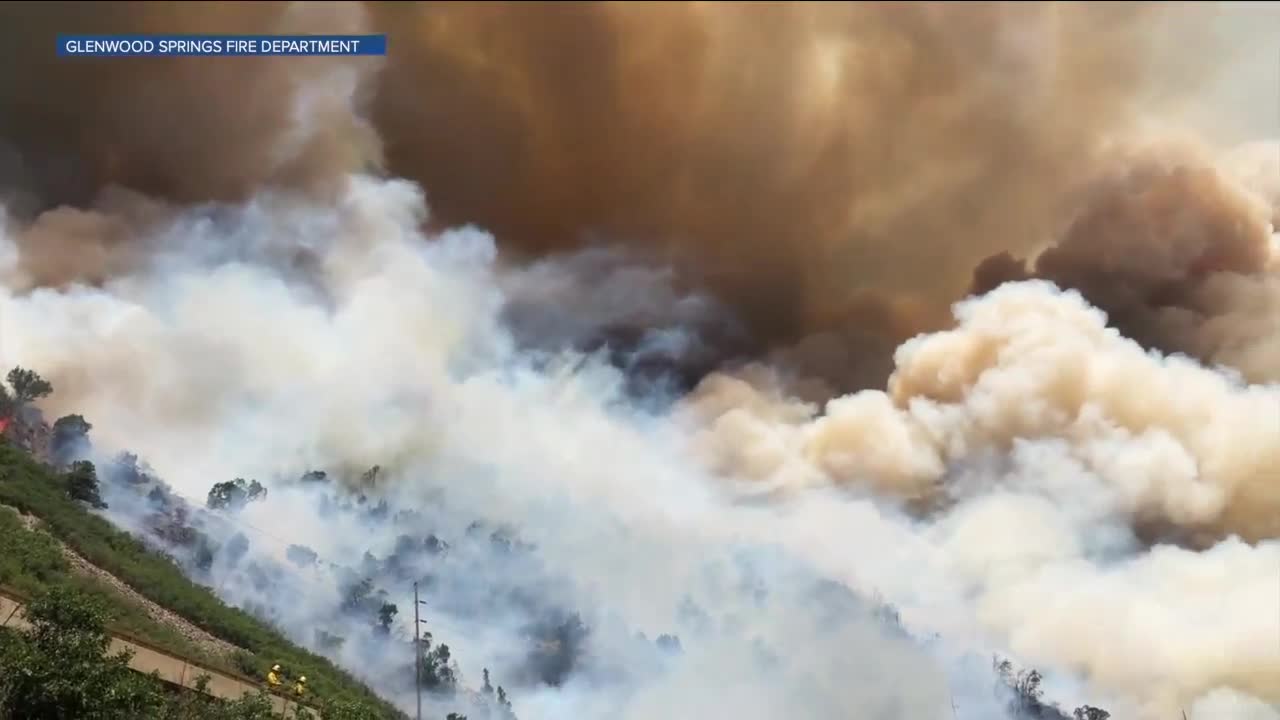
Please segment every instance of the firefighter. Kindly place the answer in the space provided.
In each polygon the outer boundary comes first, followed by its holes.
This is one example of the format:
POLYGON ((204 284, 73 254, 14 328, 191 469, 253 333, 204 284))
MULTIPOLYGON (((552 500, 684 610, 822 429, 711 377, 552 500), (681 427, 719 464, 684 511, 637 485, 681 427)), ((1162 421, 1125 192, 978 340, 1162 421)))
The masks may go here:
POLYGON ((279 664, 274 664, 267 675, 267 681, 270 687, 274 689, 280 688, 282 684, 280 676, 281 676, 281 668, 279 664))
POLYGON ((294 686, 294 693, 295 697, 300 698, 304 695, 305 691, 306 677, 302 675, 294 686))

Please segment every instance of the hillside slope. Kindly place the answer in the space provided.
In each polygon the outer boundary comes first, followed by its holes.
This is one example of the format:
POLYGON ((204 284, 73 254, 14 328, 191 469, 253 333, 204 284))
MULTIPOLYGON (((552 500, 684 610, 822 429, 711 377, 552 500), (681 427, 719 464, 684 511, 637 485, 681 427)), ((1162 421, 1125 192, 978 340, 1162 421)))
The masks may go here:
POLYGON ((400 713, 330 661, 296 646, 273 628, 241 610, 227 606, 208 589, 191 582, 173 561, 147 549, 143 544, 68 497, 58 474, 0 437, 0 503, 37 518, 44 533, 30 528, 11 510, 0 511, 0 582, 32 594, 54 585, 69 584, 105 598, 114 612, 116 626, 163 648, 206 660, 211 664, 256 677, 276 662, 297 673, 305 673, 317 697, 339 700, 355 700, 374 706, 383 717, 403 717, 400 713), (95 571, 82 564, 76 573, 58 543, 63 543, 95 571), (156 620, 156 606, 174 615, 156 620))
MULTIPOLYGON (((226 663, 227 669, 231 669, 235 654, 244 650, 207 632, 176 613, 152 601, 112 574, 94 565, 65 544, 44 532, 42 523, 38 517, 21 513, 14 508, 0 505, 0 526, 9 538, 9 544, 20 546, 14 554, 21 557, 21 548, 51 544, 62 556, 74 577, 103 588, 123 606, 135 608, 153 623, 180 636, 184 642, 218 664, 226 663), (15 514, 23 529, 14 527, 10 518, 5 513, 15 514), (25 533, 42 535, 49 540, 38 537, 26 537, 25 533)), ((183 650, 180 646, 173 650, 183 650)))
POLYGON ((33 515, 22 514, 14 508, 0 505, 0 550, 5 558, 0 564, 0 585, 29 594, 39 593, 54 585, 65 584, 98 597, 107 603, 114 616, 113 628, 143 639, 169 651, 196 658, 225 670, 235 670, 236 653, 244 650, 209 633, 177 614, 150 600, 113 575, 89 562, 65 544, 43 530, 43 523, 33 515))

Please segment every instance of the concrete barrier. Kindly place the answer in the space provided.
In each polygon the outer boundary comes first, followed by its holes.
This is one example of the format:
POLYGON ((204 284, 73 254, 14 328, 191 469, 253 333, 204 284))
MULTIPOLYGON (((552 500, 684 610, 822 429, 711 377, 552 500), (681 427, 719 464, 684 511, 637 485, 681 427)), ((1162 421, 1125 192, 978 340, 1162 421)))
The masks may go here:
MULTIPOLYGON (((109 631, 111 635, 109 653, 113 655, 126 650, 133 653, 129 663, 130 668, 143 674, 157 673, 160 680, 178 687, 195 690, 200 677, 208 676, 205 693, 211 696, 230 701, 238 700, 245 695, 265 690, 264 683, 202 665, 190 659, 170 653, 139 638, 115 631, 109 631)), ((25 619, 24 610, 27 599, 11 590, 0 588, 0 627, 21 630, 29 629, 30 623, 25 619)), ((272 693, 270 699, 274 711, 286 718, 296 717, 299 709, 304 708, 319 720, 320 712, 313 707, 300 704, 290 698, 272 693)))

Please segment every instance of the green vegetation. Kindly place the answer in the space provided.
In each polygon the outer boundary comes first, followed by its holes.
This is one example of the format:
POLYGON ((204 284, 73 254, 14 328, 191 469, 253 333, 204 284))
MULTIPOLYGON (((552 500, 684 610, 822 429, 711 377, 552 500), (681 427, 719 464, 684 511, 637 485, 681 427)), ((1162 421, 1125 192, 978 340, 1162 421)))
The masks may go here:
POLYGON ((89 596, 96 602, 102 603, 112 618, 111 629, 143 640, 159 648, 195 659, 205 664, 229 670, 233 669, 227 661, 210 656, 170 627, 152 620, 144 608, 124 597, 94 578, 74 574, 53 538, 44 533, 27 529, 12 510, 0 507, 0 584, 29 597, 36 596, 52 589, 69 588, 89 596))
MULTIPOLYGON (((80 415, 67 415, 49 427, 51 468, 0 435, 0 503, 38 517, 47 532, 28 529, 16 513, 0 506, 0 584, 36 599, 26 606, 33 628, 20 633, 0 628, 0 720, 72 717, 93 720, 264 720, 274 717, 268 696, 259 693, 228 704, 200 692, 174 692, 157 679, 129 671, 127 655, 107 656, 108 628, 209 666, 261 680, 267 667, 280 663, 287 675, 307 675, 310 692, 305 701, 319 707, 325 720, 373 720, 405 717, 331 662, 294 645, 267 623, 222 602, 209 589, 189 581, 177 563, 90 511, 106 507, 100 496, 96 469, 90 461, 70 461, 93 427, 80 415), (171 626, 152 620, 147 610, 94 577, 75 574, 59 546, 60 541, 146 598, 240 649, 229 657, 211 657, 171 626)), ((1110 712, 1088 704, 1070 713, 1043 698, 1041 673, 1033 669, 1016 671, 1010 661, 996 658, 992 667, 1007 697, 1010 716, 1023 720, 1109 720, 1110 712)), ((545 639, 533 656, 546 684, 557 686, 566 679, 588 630, 577 614, 543 622, 533 633, 545 639)), ((424 690, 453 698, 460 688, 457 666, 449 648, 426 633, 418 644, 417 666, 424 690)), ((399 609, 366 577, 349 585, 341 609, 371 618, 374 630, 387 636, 399 609)), ((0 421, 8 421, 32 401, 51 394, 53 388, 33 371, 15 368, 0 385, 0 421)), ((207 496, 208 509, 233 513, 267 494, 261 483, 238 478, 213 485, 207 496)), ((486 718, 516 719, 504 687, 494 687, 486 667, 476 709, 486 718)), ((169 540, 189 546, 204 536, 186 524, 185 510, 178 507, 169 540)), ((310 548, 292 544, 286 557, 303 568, 320 559, 310 548)), ((878 603, 874 614, 888 627, 902 629, 896 609, 878 603)), ((528 547, 495 530, 489 540, 508 553, 528 547)), ((145 473, 134 455, 124 455, 120 464, 138 479, 145 473)), ((656 646, 668 652, 681 652, 679 637, 661 635, 656 646)), ((249 544, 242 534, 230 539, 226 552, 242 556, 249 544)), ((432 534, 417 549, 435 554, 448 547, 432 534)), ((344 640, 317 629, 317 643, 337 648, 344 640)), ((159 484, 147 496, 154 502, 168 502, 169 492, 159 484)), ((303 482, 324 482, 324 471, 308 471, 303 482)), ((379 469, 376 465, 362 477, 371 483, 379 469)), ((38 442, 14 440, 35 452, 38 442)), ((445 720, 467 720, 465 715, 450 712, 445 720)), ((374 512, 387 513, 385 500, 374 512)), ((299 712, 299 720, 314 720, 299 712)))
MULTIPOLYGON (((276 716, 265 693, 251 694, 230 703, 204 694, 208 677, 197 680, 197 692, 178 692, 165 686, 157 677, 140 674, 128 669, 128 653, 109 655, 108 608, 99 598, 64 587, 55 587, 32 600, 26 611, 32 627, 21 632, 0 631, 0 666, 7 671, 0 675, 0 720, 39 720, 64 717, 90 720, 275 720, 276 716)), ((327 720, 378 720, 379 714, 365 705, 341 700, 321 703, 320 713, 327 720)), ((309 712, 298 712, 298 720, 308 720, 309 712)))
POLYGON ((54 464, 59 467, 67 465, 76 453, 88 448, 88 434, 93 426, 77 413, 59 418, 53 425, 49 451, 54 464))
POLYGON ((248 503, 266 497, 266 489, 255 479, 250 484, 241 478, 237 478, 233 481, 225 482, 215 484, 208 493, 207 504, 210 509, 228 509, 234 511, 241 509, 248 503))
POLYGON ((94 508, 104 509, 108 506, 101 499, 96 469, 90 461, 75 461, 65 475, 65 483, 68 495, 71 499, 86 503, 94 508))
POLYGON ((993 661, 993 669, 1001 683, 1007 688, 1011 696, 1008 707, 1011 716, 1020 720, 1109 720, 1111 712, 1089 705, 1078 706, 1069 717, 1063 709, 1044 700, 1041 684, 1044 676, 1036 669, 1026 669, 1015 672, 1013 664, 1009 660, 996 657, 993 661))
MULTIPOLYGON (((178 614, 214 636, 245 649, 251 656, 240 660, 240 671, 258 678, 273 662, 306 674, 315 697, 376 708, 380 717, 400 717, 399 713, 330 661, 297 647, 268 624, 240 610, 226 605, 208 589, 190 582, 175 562, 150 550, 142 543, 70 497, 67 476, 58 474, 0 438, 0 502, 40 518, 49 532, 96 566, 114 575, 146 598, 178 614)), ((31 555, 29 560, 15 560, 12 552, 0 552, 0 571, 8 573, 15 588, 32 593, 56 582, 62 571, 49 548, 20 534, 15 542, 9 532, 0 532, 0 541, 21 543, 31 555)), ((163 646, 163 632, 143 626, 140 635, 163 646)), ((4 514, 12 522, 17 522, 11 513, 4 514)), ((135 626, 142 624, 134 615, 135 626)))
POLYGON ((7 375, 8 387, 0 383, 0 418, 13 414, 24 406, 36 400, 47 396, 52 393, 52 386, 34 371, 15 366, 7 375))
POLYGON ((65 580, 69 572, 69 567, 55 541, 49 536, 31 531, 22 525, 16 513, 8 509, 0 508, 0 583, 27 594, 32 595, 61 580, 65 580))
POLYGON ((155 716, 161 700, 154 683, 128 669, 129 656, 124 654, 106 657, 110 639, 104 628, 107 616, 106 607, 89 597, 64 588, 57 588, 31 602, 26 611, 32 627, 21 634, 6 633, 0 640, 0 665, 7 670, 0 677, 0 716, 13 720, 68 717, 102 720, 155 716))

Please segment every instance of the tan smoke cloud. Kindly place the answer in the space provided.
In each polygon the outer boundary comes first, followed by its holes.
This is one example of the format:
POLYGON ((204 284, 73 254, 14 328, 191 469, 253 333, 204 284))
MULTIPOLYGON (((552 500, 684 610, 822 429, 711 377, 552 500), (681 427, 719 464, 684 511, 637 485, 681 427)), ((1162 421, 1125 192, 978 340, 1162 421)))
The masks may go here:
MULTIPOLYGON (((1280 460, 1280 392, 1273 386, 1249 385, 1188 359, 1152 354, 1106 325, 1106 316, 1073 292, 1063 292, 1043 281, 1012 283, 957 305, 955 328, 918 337, 899 347, 887 391, 866 390, 818 404, 798 402, 760 368, 739 376, 712 375, 690 396, 684 409, 693 425, 692 447, 708 466, 728 479, 753 482, 743 492, 771 491, 797 522, 813 527, 796 531, 815 547, 829 541, 833 558, 857 554, 857 572, 892 587, 914 573, 948 573, 972 593, 981 626, 1009 638, 1010 648, 1029 662, 1071 668, 1087 679, 1115 716, 1156 720, 1179 715, 1246 720, 1262 703, 1280 700, 1276 570, 1280 489, 1273 469, 1280 460), (897 537, 867 519, 825 524, 797 509, 807 502, 838 504, 810 493, 833 485, 854 494, 896 497, 927 529, 897 537), (845 540, 855 536, 890 555, 881 562, 845 540), (936 543, 937 555, 918 556, 911 548, 919 542, 936 543)), ((942 615, 938 590, 921 600, 924 618, 942 615)))
MULTIPOLYGON (((1182 90, 1197 85, 1187 49, 1187 18, 1204 20, 1210 7, 1157 4, 889 3, 440 4, 242 3, 61 5, 16 3, 0 11, 11 34, 0 91, 9 108, 1 126, 28 164, 46 174, 36 184, 47 199, 77 199, 110 180, 178 201, 238 199, 265 183, 324 190, 341 174, 385 160, 389 171, 421 182, 441 223, 477 222, 495 231, 506 251, 540 254, 603 236, 681 263, 688 279, 714 287, 741 311, 763 345, 789 347, 780 356, 840 387, 877 384, 890 348, 935 320, 964 289, 975 262, 994 253, 1035 248, 1062 222, 1071 190, 1094 174, 1098 142, 1128 127, 1136 108, 1175 75, 1182 90), (55 31, 308 31, 388 31, 392 53, 382 71, 363 61, 304 59, 63 61, 49 51, 55 31), (52 150, 66 150, 81 166, 81 186, 47 174, 52 150), (905 324, 882 309, 907 301, 930 309, 905 324), (826 339, 796 343, 814 332, 826 339)), ((72 233, 84 259, 106 255, 83 233, 72 233)), ((76 263, 60 278, 101 276, 83 263, 76 263)), ((38 261, 43 282, 58 279, 46 261, 38 261)))
MULTIPOLYGON (((362 180, 348 187, 338 203, 310 207, 273 197, 239 210, 231 223, 179 225, 191 243, 228 241, 237 236, 292 238, 300 231, 322 236, 322 297, 293 286, 265 262, 208 267, 198 261, 113 280, 101 289, 0 295, 0 362, 40 368, 58 389, 42 406, 51 415, 78 411, 90 419, 102 449, 136 449, 186 496, 200 498, 215 478, 296 474, 298 466, 358 470, 379 462, 393 479, 387 488, 431 505, 427 478, 442 478, 452 499, 517 522, 551 559, 615 608, 654 627, 668 621, 704 551, 751 542, 783 546, 861 593, 883 590, 914 628, 986 649, 988 641, 1046 672, 1081 673, 1090 683, 1082 698, 1137 720, 1164 720, 1186 707, 1194 718, 1241 720, 1255 698, 1276 699, 1275 670, 1276 544, 1224 541, 1204 551, 1108 545, 1107 538, 1132 525, 1182 526, 1205 548, 1231 528, 1253 539, 1273 536, 1277 502, 1269 478, 1280 453, 1279 398, 1271 387, 1247 387, 1188 361, 1152 356, 1106 327, 1100 312, 1044 283, 1010 284, 958 307, 954 329, 921 336, 899 348, 889 390, 844 396, 820 407, 786 395, 777 372, 762 366, 740 376, 712 375, 689 405, 695 444, 734 480, 789 491, 749 508, 723 503, 684 453, 688 423, 628 413, 608 370, 572 357, 542 372, 522 371, 500 323, 499 267, 487 237, 463 232, 430 241, 413 231, 423 221, 419 195, 411 185, 362 180), (908 520, 855 497, 865 489, 920 501, 908 520), (851 493, 820 492, 833 483, 851 493)), ((804 635, 794 674, 753 681, 741 718, 774 716, 784 704, 832 714, 855 712, 880 685, 909 677, 912 703, 945 701, 939 679, 929 675, 927 696, 914 669, 897 665, 877 676, 848 636, 804 635), (829 656, 836 670, 817 674, 831 705, 794 690, 829 656)), ((631 710, 699 711, 717 700, 721 678, 757 678, 738 662, 740 644, 696 646, 689 653, 706 652, 631 710)), ((294 542, 367 547, 367 535, 338 535, 331 523, 293 511, 278 485, 256 521, 294 542)), ((762 607, 725 600, 726 608, 778 640, 795 639, 794 624, 814 617, 809 604, 762 607)), ((934 718, 931 705, 903 718, 934 718)), ((530 717, 565 717, 560 707, 530 717)), ((458 644, 476 653, 467 635, 458 644)))
MULTIPOLYGON (((1255 381, 1275 374, 1277 290, 1269 224, 1276 217, 1278 176, 1257 148, 1226 158, 1199 147, 1150 143, 1130 124, 1172 67, 1148 36, 1178 47, 1190 67, 1204 54, 1158 21, 1210 11, 1166 4, 806 4, 250 5, 1 5, 3 137, 16 148, 18 185, 49 202, 74 201, 11 227, 0 251, 0 360, 39 367, 59 388, 45 410, 86 413, 104 447, 139 449, 181 489, 198 498, 213 478, 295 471, 296 466, 428 468, 445 456, 464 479, 475 462, 497 472, 457 488, 486 510, 544 524, 543 547, 629 612, 656 615, 687 578, 684 557, 696 543, 778 540, 863 592, 878 586, 925 620, 952 609, 1034 663, 1083 673, 1139 718, 1245 719, 1255 697, 1276 699, 1273 569, 1280 494, 1270 476, 1280 460, 1280 395, 1179 358, 1144 352, 1144 344, 1230 364, 1255 381), (487 242, 437 242, 424 258, 420 199, 410 186, 341 177, 377 164, 422 183, 438 224, 475 221, 498 231, 498 246, 518 257, 570 248, 592 233, 674 262, 736 304, 770 352, 744 371, 710 375, 684 405, 702 460, 751 489, 779 490, 778 505, 756 515, 709 502, 699 493, 702 467, 681 463, 684 424, 627 423, 613 406, 609 372, 568 362, 545 375, 513 372, 498 314, 501 284, 487 242), (59 61, 51 53, 53 31, 282 31, 387 29, 393 53, 384 66, 328 60, 59 61), (179 220, 187 249, 264 235, 290 246, 325 235, 316 265, 322 303, 260 264, 137 273, 157 230, 179 220), (1143 543, 1125 565, 1096 563, 1096 537, 1130 531, 1208 551, 1194 552, 1143 543), (181 212, 191 201, 259 198, 233 229, 181 212), (910 501, 910 523, 848 499, 866 490, 910 501), (614 512, 648 531, 648 542, 602 543, 614 512), (304 189, 326 200, 318 209, 256 192, 266 185, 304 189), (571 522, 537 515, 555 492, 575 501, 571 522), (17 292, 78 278, 103 283, 103 291, 17 292), (977 277, 986 294, 945 313, 982 258, 977 277), (1080 289, 1091 304, 1042 283, 997 285, 1034 275, 1080 289), (116 181, 157 199, 101 190, 116 181), (803 493, 832 485, 855 493, 803 493), (885 388, 840 396, 843 387, 885 388)), ((663 711, 707 684, 693 674, 663 711)))
POLYGON ((1166 523, 1215 536, 1233 531, 1253 540, 1280 535, 1280 498, 1272 469, 1280 459, 1280 394, 1268 387, 1243 385, 1186 359, 1155 357, 1105 325, 1105 316, 1073 294, 1062 294, 1043 283, 1010 284, 956 307, 957 328, 912 339, 898 349, 888 391, 864 391, 830 400, 821 413, 750 384, 719 376, 709 377, 691 397, 689 408, 707 424, 707 449, 734 474, 787 485, 826 483, 867 486, 915 499, 948 492, 948 470, 986 452, 1009 453, 1022 443, 1067 442, 1074 458, 1104 481, 1125 515, 1134 523, 1166 523))
POLYGON ((1276 322, 1271 309, 1280 305, 1280 281, 1273 227, 1280 171, 1273 144, 1258 144, 1222 154, 1186 140, 1129 149, 1088 189, 1080 213, 1057 242, 1035 257, 1029 267, 1007 253, 990 257, 975 269, 973 291, 982 293, 1008 280, 1038 277, 1081 292, 1090 302, 1108 313, 1108 323, 1147 346, 1191 354, 1203 361, 1233 367, 1255 382, 1280 379, 1280 350, 1273 339, 1276 322))
POLYGON ((20 224, 14 242, 20 253, 20 262, 0 276, 11 289, 19 290, 60 285, 72 277, 91 284, 96 284, 135 268, 145 255, 145 245, 139 241, 138 234, 144 229, 174 217, 174 209, 141 195, 112 187, 103 192, 92 209, 84 209, 66 205, 43 212, 29 224, 20 224))
POLYGON ((390 8, 405 28, 380 91, 376 115, 394 172, 422 180, 444 222, 479 221, 509 246, 535 252, 573 246, 587 230, 658 248, 694 265, 694 273, 731 296, 765 334, 786 339, 856 321, 868 288, 947 302, 962 290, 972 263, 996 250, 1030 247, 1054 227, 1067 190, 1091 171, 1096 141, 1128 122, 1134 104, 1153 79, 1143 36, 1167 9, 1152 5, 891 4, 673 4, 639 7, 610 3, 545 6, 464 3, 390 8))

